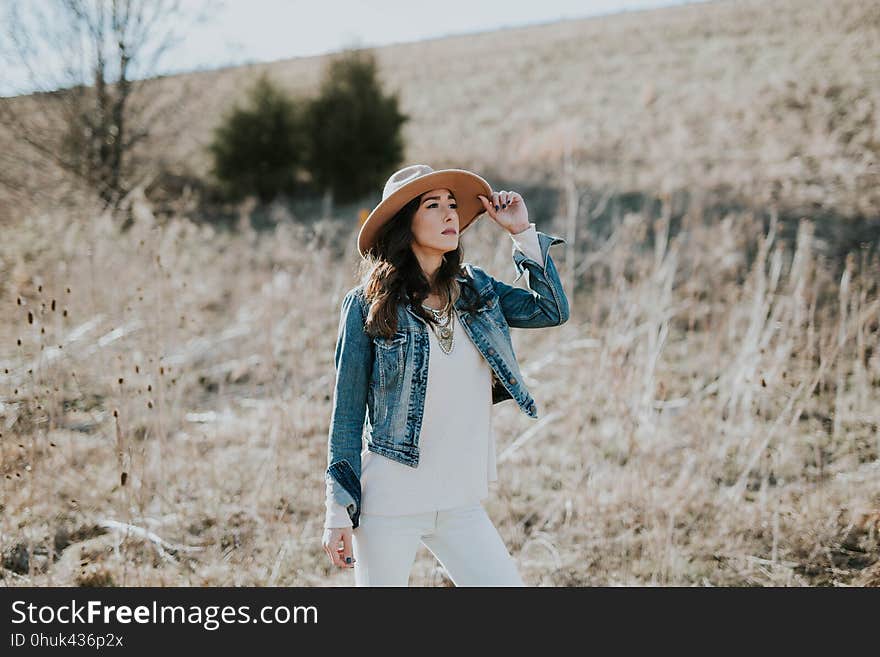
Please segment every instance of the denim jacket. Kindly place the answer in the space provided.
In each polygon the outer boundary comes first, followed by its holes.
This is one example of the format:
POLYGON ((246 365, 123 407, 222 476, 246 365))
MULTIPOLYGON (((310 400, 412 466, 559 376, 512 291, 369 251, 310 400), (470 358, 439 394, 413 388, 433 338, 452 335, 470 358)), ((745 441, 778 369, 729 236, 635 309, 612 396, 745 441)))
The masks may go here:
MULTIPOLYGON (((325 476, 335 501, 345 507, 354 527, 358 527, 361 504, 361 449, 365 438, 368 450, 416 468, 419 461, 419 439, 427 381, 429 340, 427 323, 406 304, 399 304, 397 310, 398 326, 394 336, 372 338, 364 330, 369 305, 365 298, 363 285, 348 290, 342 302, 334 359, 336 376, 328 443, 328 465, 325 476)), ((468 311, 463 296, 455 304, 461 326, 493 370, 492 404, 512 399, 528 417, 538 419, 536 403, 524 383, 511 342, 510 328, 538 328, 562 325, 569 318, 569 306, 558 272, 548 252, 551 245, 565 243, 564 239, 537 231, 543 262, 535 262, 514 245, 512 256, 517 273, 514 283, 527 271, 529 289, 510 285, 496 279, 474 264, 465 263, 466 275, 456 276, 462 282, 469 281, 479 293, 475 311, 468 311)))

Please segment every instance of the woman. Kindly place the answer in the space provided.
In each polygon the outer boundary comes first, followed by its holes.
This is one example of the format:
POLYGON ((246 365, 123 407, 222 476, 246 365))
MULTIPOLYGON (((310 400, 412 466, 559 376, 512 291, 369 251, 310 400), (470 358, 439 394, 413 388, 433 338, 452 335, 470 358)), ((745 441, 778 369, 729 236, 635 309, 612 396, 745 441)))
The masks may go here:
POLYGON ((511 191, 494 192, 482 177, 461 169, 434 170, 426 165, 411 165, 395 172, 386 183, 381 203, 368 215, 358 235, 358 249, 367 268, 363 283, 348 291, 342 302, 335 353, 336 380, 328 444, 324 549, 335 566, 353 568, 357 586, 406 586, 419 544, 424 544, 442 564, 456 586, 523 586, 514 562, 481 503, 488 495, 488 482, 496 480, 494 440, 491 429, 491 406, 512 398, 528 417, 538 418, 535 403, 522 380, 510 338, 509 327, 536 328, 560 325, 568 319, 569 306, 548 248, 565 240, 536 231, 521 195, 511 191), (517 279, 527 270, 529 290, 501 283, 473 264, 463 263, 459 236, 485 212, 511 236, 517 279))

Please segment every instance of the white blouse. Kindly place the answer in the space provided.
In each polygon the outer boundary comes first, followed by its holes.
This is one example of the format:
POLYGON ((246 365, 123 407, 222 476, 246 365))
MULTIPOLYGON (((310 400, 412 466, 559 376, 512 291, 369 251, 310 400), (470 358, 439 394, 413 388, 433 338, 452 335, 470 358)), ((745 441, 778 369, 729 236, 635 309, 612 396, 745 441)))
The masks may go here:
MULTIPOLYGON (((422 425, 419 436, 419 465, 414 468, 369 451, 364 445, 361 455, 361 513, 365 515, 400 515, 447 509, 479 503, 488 496, 488 483, 497 480, 495 441, 492 429, 492 370, 463 328, 455 312, 454 345, 449 355, 442 350, 433 331, 428 329, 430 344, 428 375, 422 425)), ((334 502, 329 481, 325 493, 325 528, 350 527, 352 523, 344 506, 334 502)), ((531 259, 542 264, 540 248, 533 222, 528 229, 511 237, 515 246, 531 259)))

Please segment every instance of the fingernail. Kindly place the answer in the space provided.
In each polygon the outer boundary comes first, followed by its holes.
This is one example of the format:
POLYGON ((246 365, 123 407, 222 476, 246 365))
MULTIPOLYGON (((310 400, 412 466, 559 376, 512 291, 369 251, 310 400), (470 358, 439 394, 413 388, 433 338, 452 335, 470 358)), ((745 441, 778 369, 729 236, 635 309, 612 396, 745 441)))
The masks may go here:
POLYGON ((498 204, 494 205, 494 208, 496 211, 499 210, 499 206, 497 205, 498 204))
POLYGON ((346 563, 352 563, 352 558, 350 557, 346 557, 346 563))
POLYGON ((507 206, 506 202, 505 204, 502 204, 502 208, 506 208, 506 204, 507 206))

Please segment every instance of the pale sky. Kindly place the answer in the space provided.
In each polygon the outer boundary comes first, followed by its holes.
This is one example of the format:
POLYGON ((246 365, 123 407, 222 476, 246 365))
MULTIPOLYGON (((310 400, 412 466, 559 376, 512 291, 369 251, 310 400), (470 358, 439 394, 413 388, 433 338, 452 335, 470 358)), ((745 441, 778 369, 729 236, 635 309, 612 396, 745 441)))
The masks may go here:
MULTIPOLYGON (((527 2, 502 2, 498 0, 444 0, 433 5, 412 0, 223 0, 218 11, 205 22, 181 32, 185 40, 162 58, 152 75, 215 68, 246 63, 261 62, 333 52, 349 46, 367 47, 557 21, 566 19, 692 3, 697 0, 531 0, 527 2)), ((33 90, 24 67, 4 62, 0 76, 0 97, 33 90)), ((60 66, 58 54, 49 49, 37 59, 41 67, 51 70, 60 66)), ((0 7, 5 12, 13 5, 51 5, 53 0, 0 0, 0 7)), ((0 50, 3 39, 9 47, 11 39, 4 28, 0 33, 0 50)), ((186 5, 194 9, 202 5, 196 0, 183 0, 186 5)))

